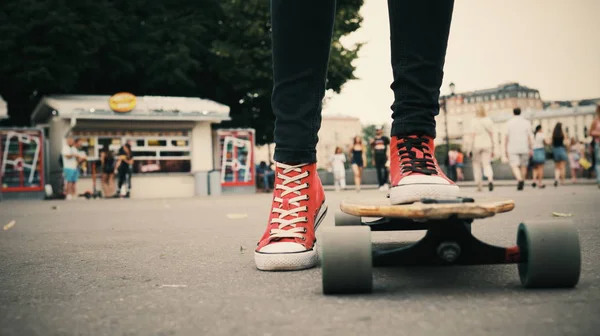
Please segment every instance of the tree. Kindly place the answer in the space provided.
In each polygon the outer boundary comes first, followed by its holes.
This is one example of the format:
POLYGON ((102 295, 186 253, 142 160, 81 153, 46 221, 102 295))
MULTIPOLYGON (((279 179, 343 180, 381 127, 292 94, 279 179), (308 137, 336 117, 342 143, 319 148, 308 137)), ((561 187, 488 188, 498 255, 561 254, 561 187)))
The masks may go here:
POLYGON ((373 151, 371 146, 370 145, 370 140, 375 138, 376 132, 375 127, 376 129, 376 125, 372 124, 363 127, 363 139, 367 144, 366 156, 367 162, 365 163, 365 167, 367 168, 371 168, 373 167, 372 163, 373 159, 373 151))
MULTIPOLYGON (((0 66, 0 76, 3 80, 0 92, 8 104, 11 125, 27 125, 32 110, 43 95, 64 93, 75 94, 111 94, 121 91, 127 91, 139 95, 197 96, 214 100, 230 106, 232 121, 222 126, 251 127, 257 130, 257 144, 272 143, 274 119, 270 104, 272 81, 271 67, 269 2, 264 0, 175 0, 167 2, 156 0, 134 0, 123 2, 107 0, 52 0, 40 2, 33 0, 5 0, 0 12, 0 54, 4 56, 0 66)), ((361 44, 346 48, 339 43, 340 38, 358 29, 362 20, 359 10, 364 0, 338 0, 337 14, 330 63, 327 88, 339 93, 346 80, 354 79, 352 62, 357 56, 361 44)))

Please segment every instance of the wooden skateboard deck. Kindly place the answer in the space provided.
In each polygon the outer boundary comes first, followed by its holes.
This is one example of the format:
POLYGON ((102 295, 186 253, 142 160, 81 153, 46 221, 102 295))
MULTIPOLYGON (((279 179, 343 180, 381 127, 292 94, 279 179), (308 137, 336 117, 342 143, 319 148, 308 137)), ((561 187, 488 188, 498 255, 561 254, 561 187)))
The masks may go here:
POLYGON ((351 215, 365 217, 385 217, 415 219, 446 219, 454 216, 461 219, 471 219, 491 217, 498 213, 508 212, 514 209, 515 204, 513 200, 491 200, 475 202, 467 198, 467 202, 460 202, 455 200, 451 200, 446 203, 442 200, 424 200, 410 204, 396 205, 391 205, 389 200, 374 200, 370 201, 354 200, 343 200, 340 205, 340 209, 344 212, 351 215))

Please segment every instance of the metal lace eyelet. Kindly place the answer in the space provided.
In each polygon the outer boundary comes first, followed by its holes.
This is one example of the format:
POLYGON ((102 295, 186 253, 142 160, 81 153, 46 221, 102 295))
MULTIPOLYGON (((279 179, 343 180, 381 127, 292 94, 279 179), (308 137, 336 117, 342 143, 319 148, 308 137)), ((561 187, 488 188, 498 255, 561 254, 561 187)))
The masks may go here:
POLYGON ((306 237, 303 236, 301 239, 304 241, 306 241, 306 237))
POLYGON ((311 198, 310 197, 309 195, 306 195, 306 199, 307 201, 311 198))

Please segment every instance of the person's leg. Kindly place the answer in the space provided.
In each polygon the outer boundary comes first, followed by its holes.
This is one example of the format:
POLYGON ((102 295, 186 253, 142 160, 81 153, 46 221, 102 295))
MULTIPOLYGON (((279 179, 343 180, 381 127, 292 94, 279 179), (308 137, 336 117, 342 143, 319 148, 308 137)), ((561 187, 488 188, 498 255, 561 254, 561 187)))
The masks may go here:
POLYGON ((103 172, 101 175, 101 187, 103 195, 108 195, 108 174, 103 172))
POLYGON ((376 163, 377 174, 379 187, 384 189, 388 182, 388 173, 386 165, 387 161, 387 158, 383 157, 381 158, 377 158, 375 163, 376 163))
POLYGON ((379 161, 380 160, 376 160, 375 165, 376 172, 378 184, 378 186, 380 189, 383 185, 384 184, 383 168, 379 161))
POLYGON ((73 198, 76 199, 77 197, 77 184, 79 177, 79 170, 75 169, 73 175, 72 192, 73 198))
POLYGON ((560 178, 561 184, 563 184, 565 183, 566 175, 566 166, 567 162, 566 160, 562 160, 560 164, 560 178))
POLYGON ((109 182, 108 183, 108 192, 106 197, 110 197, 114 196, 115 192, 115 177, 114 173, 110 173, 109 175, 108 173, 108 178, 109 182))
POLYGON ((478 190, 480 191, 482 187, 482 151, 478 150, 474 150, 476 151, 473 151, 472 161, 472 165, 474 180, 478 190))
POLYGON ((360 184, 361 180, 360 173, 360 169, 358 165, 356 164, 352 164, 352 168, 354 179, 355 188, 358 192, 360 189, 360 184))
POLYGON ((524 181, 526 179, 527 173, 528 168, 527 165, 522 165, 520 166, 520 170, 522 181, 524 181))
POLYGON ((525 175, 527 168, 527 161, 523 160, 524 154, 510 154, 509 157, 511 169, 518 183, 517 186, 517 190, 523 190, 524 186, 524 181, 525 175))
POLYGON ((344 190, 346 189, 346 176, 345 171, 341 171, 340 174, 340 185, 343 191, 344 190))
POLYGON ((132 176, 133 168, 131 167, 130 166, 127 170, 127 177, 126 175, 127 181, 127 197, 129 197, 132 187, 132 176))
POLYGON ((408 1, 388 0, 391 40, 391 62, 393 73, 393 82, 390 86, 394 93, 394 101, 391 107, 393 120, 392 128, 390 168, 391 182, 390 201, 394 204, 409 203, 417 201, 425 196, 452 197, 458 195, 458 187, 448 179, 440 168, 434 156, 434 143, 436 125, 435 118, 439 113, 439 97, 454 1, 450 0, 434 0, 408 1))
POLYGON ((519 167, 520 166, 515 165, 511 165, 511 170, 513 174, 513 175, 517 181, 522 181, 522 176, 521 171, 519 167))
POLYGON ((273 68, 274 85, 272 95, 272 108, 276 118, 274 135, 275 145, 274 158, 276 162, 291 163, 316 163, 316 147, 321 120, 321 106, 325 91, 325 85, 335 13, 335 0, 271 0, 272 34, 273 68))
POLYGON ((544 164, 540 164, 536 166, 537 174, 538 185, 542 188, 546 186, 543 184, 544 172, 544 164))
POLYGON ((517 154, 509 154, 509 164, 511 168, 513 175, 517 181, 522 181, 522 177, 520 168, 519 167, 520 162, 519 155, 517 154))
POLYGON ((73 197, 72 193, 73 187, 73 183, 67 180, 66 182, 66 186, 65 190, 66 198, 67 200, 71 200, 73 197))
POLYGON ((269 187, 270 183, 269 182, 269 177, 267 173, 266 172, 262 174, 263 180, 263 187, 265 192, 268 192, 270 188, 269 187))
POLYGON ((386 162, 384 162, 383 165, 383 182, 387 190, 389 186, 389 173, 388 169, 386 165, 386 162))
POLYGON ((595 164, 594 168, 595 170, 597 183, 600 188, 600 143, 595 143, 594 146, 594 151, 593 155, 595 160, 594 160, 596 164, 595 164))
POLYGON ((488 181, 493 183, 494 179, 494 175, 491 163, 491 150, 483 150, 481 153, 481 162, 483 169, 483 171, 488 180, 488 181))
POLYGON ((321 106, 325 91, 325 85, 335 13, 335 0, 271 0, 271 13, 273 68, 273 89, 271 101, 275 119, 274 139, 275 145, 274 158, 276 162, 276 173, 271 210, 266 229, 261 237, 254 254, 256 267, 261 270, 294 270, 310 268, 316 265, 318 258, 315 246, 315 230, 324 218, 327 209, 324 192, 316 168, 316 147, 321 121, 321 106))
POLYGON ((125 169, 120 168, 118 171, 118 187, 116 191, 116 195, 120 195, 123 186, 126 181, 126 177, 127 173, 125 169))
POLYGON ((435 139, 435 117, 439 112, 439 92, 443 77, 443 71, 454 2, 453 0, 432 0, 408 1, 388 0, 389 15, 391 35, 391 60, 393 72, 393 82, 390 87, 394 92, 394 102, 391 107, 393 120, 392 131, 392 136, 426 135, 435 139))
POLYGON ((481 159, 482 163, 483 171, 488 180, 488 190, 493 192, 494 188, 494 175, 491 163, 492 157, 492 153, 491 149, 486 149, 481 152, 481 159))

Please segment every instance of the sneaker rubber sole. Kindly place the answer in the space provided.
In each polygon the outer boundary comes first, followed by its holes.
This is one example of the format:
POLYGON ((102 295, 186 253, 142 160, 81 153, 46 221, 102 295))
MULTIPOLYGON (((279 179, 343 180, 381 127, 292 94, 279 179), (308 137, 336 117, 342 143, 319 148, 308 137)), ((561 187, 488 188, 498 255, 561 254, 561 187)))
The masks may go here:
MULTIPOLYGON (((257 269, 264 271, 288 271, 308 269, 314 267, 318 262, 317 242, 315 241, 313 249, 300 252, 282 253, 262 253, 255 250, 254 257, 257 269)), ((320 209, 315 219, 315 232, 319 225, 325 217, 327 212, 327 205, 323 204, 320 209)))
POLYGON ((459 196, 459 187, 455 185, 445 184, 406 184, 408 185, 393 186, 390 191, 390 202, 393 204, 405 204, 417 202, 424 198, 451 198, 459 196))

